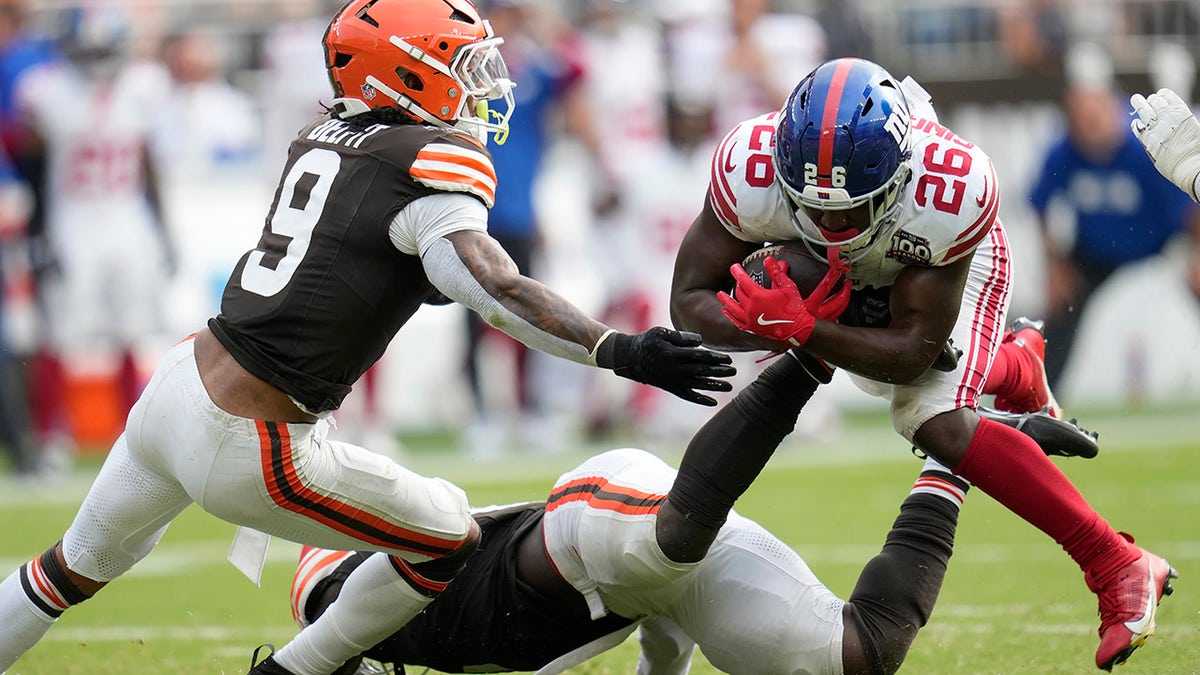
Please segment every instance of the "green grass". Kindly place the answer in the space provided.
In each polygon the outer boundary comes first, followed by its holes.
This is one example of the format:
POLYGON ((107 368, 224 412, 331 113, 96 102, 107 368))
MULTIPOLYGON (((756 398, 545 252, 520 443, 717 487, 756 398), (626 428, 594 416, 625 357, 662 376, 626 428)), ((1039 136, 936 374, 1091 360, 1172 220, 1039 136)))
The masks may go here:
MULTIPOLYGON (((261 588, 256 588, 224 561, 233 527, 192 507, 174 523, 157 550, 135 570, 65 616, 8 674, 245 673, 253 647, 267 641, 282 644, 294 633, 286 597, 298 546, 274 540, 261 588)), ((1091 673, 1097 623, 1095 603, 1078 569, 1053 542, 975 490, 963 511, 955 553, 933 619, 917 638, 901 673, 1091 673)), ((1089 419, 1106 443, 1097 460, 1056 460, 1110 523, 1137 534, 1138 542, 1169 558, 1181 574, 1176 594, 1162 603, 1158 632, 1120 673, 1200 673, 1200 532, 1200 462, 1196 457, 1200 415, 1186 411, 1089 419)), ((737 508, 762 523, 798 550, 825 584, 844 597, 850 593, 862 565, 876 552, 920 464, 878 419, 855 419, 841 440, 825 443, 788 442, 737 508)), ((550 457, 516 456, 502 463, 480 465, 437 450, 442 442, 414 438, 408 464, 426 475, 439 475, 458 482, 478 505, 541 498, 555 476, 581 459, 582 454, 550 457)), ((66 483, 35 487, 0 483, 0 575, 43 551, 69 524, 94 467, 84 466, 66 483)), ((636 645, 631 640, 574 673, 631 673, 636 662, 636 645)), ((699 657, 693 673, 716 672, 699 657)), ((679 455, 656 447, 673 462, 679 455)))

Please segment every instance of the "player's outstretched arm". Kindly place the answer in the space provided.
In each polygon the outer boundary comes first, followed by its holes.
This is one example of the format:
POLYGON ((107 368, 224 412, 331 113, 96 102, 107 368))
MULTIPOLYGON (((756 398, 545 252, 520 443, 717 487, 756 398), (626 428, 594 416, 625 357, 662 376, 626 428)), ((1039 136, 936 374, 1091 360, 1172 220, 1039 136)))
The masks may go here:
POLYGON ((1131 123, 1132 130, 1151 158, 1156 168, 1166 177, 1191 196, 1193 200, 1200 202, 1200 123, 1187 104, 1174 91, 1164 88, 1148 96, 1134 94, 1130 99, 1135 115, 1131 123))
POLYGON ((622 334, 592 319, 549 287, 522 275, 498 242, 481 232, 465 230, 452 233, 431 245, 421 258, 428 277, 440 292, 480 314, 487 322, 530 347, 566 359, 611 370, 623 377, 658 387, 688 401, 712 406, 717 402, 701 391, 731 391, 731 384, 723 379, 736 373, 729 356, 699 348, 700 336, 657 327, 636 335, 622 334))

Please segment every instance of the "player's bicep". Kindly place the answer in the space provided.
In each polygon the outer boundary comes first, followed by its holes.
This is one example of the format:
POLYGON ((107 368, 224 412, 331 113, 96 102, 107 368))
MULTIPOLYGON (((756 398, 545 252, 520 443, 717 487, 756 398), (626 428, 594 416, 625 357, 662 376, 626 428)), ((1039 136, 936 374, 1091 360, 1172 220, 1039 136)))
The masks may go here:
POLYGON ((423 267, 431 283, 444 295, 476 311, 480 310, 480 293, 494 300, 506 296, 505 289, 518 281, 520 274, 517 266, 500 244, 486 233, 472 230, 459 230, 450 233, 428 246, 422 256, 423 267))

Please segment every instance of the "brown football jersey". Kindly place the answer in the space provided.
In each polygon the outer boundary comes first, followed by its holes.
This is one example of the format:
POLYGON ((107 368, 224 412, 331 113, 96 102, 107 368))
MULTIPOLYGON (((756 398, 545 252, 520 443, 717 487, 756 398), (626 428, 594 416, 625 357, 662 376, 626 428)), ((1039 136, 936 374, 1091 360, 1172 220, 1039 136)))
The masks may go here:
POLYGON ((259 242, 237 264, 224 291, 219 315, 208 322, 215 335, 245 369, 275 386, 314 412, 336 409, 361 375, 381 356, 392 338, 434 290, 417 256, 404 254, 390 242, 389 227, 394 215, 415 199, 447 190, 471 194, 490 208, 494 197, 495 177, 489 151, 472 139, 449 130, 417 124, 353 126, 325 115, 304 129, 294 141, 259 242))

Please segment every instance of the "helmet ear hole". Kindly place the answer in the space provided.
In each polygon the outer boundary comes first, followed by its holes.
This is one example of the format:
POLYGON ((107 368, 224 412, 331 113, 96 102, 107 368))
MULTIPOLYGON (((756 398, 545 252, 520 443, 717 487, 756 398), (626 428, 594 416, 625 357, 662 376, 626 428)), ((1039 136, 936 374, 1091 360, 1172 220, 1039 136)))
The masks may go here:
POLYGON ((399 65, 395 70, 396 73, 407 88, 414 91, 424 91, 424 83, 420 77, 415 73, 399 65))

